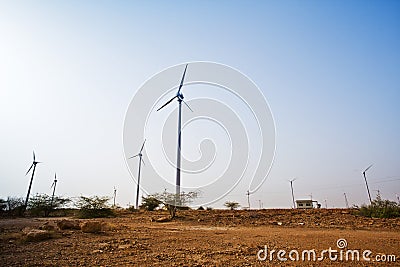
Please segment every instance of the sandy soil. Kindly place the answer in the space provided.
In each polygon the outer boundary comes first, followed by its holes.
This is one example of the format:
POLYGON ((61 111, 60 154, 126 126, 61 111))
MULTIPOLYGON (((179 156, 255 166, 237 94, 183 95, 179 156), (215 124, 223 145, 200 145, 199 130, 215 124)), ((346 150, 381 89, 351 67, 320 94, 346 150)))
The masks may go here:
MULTIPOLYGON (((224 211, 219 210, 207 211, 180 211, 175 221, 160 223, 151 220, 167 215, 162 212, 145 212, 125 213, 115 218, 97 219, 108 224, 108 229, 98 234, 84 233, 79 230, 56 230, 51 239, 35 242, 24 242, 22 229, 26 227, 37 228, 45 222, 55 225, 61 218, 34 218, 0 219, 0 266, 7 266, 270 266, 274 265, 283 266, 400 266, 400 219, 372 219, 355 216, 344 210, 328 210, 322 209, 309 211, 299 210, 224 211), (330 260, 327 251, 322 261, 318 261, 322 251, 330 249, 339 251, 331 257, 338 256, 338 260, 330 260), (350 254, 347 262, 345 256, 347 250, 359 250, 361 261, 353 260, 350 254), (316 253, 316 260, 309 259, 301 260, 303 251, 313 249, 316 253), (267 246, 268 254, 266 260, 259 260, 256 254, 267 246), (290 260, 288 253, 292 250, 299 251, 299 261, 290 260), (285 250, 287 261, 279 261, 276 253, 280 250, 285 250), (361 259, 364 250, 371 250, 370 262, 361 259), (396 262, 393 258, 382 263, 376 261, 386 255, 395 255, 396 262), (346 240, 347 246, 340 250, 336 241, 342 238, 346 240), (271 250, 275 250, 272 261, 269 257, 271 250), (340 262, 340 251, 344 254, 340 262)), ((292 252, 291 257, 295 259, 296 253, 292 252)), ((262 250, 260 257, 265 256, 262 250)))

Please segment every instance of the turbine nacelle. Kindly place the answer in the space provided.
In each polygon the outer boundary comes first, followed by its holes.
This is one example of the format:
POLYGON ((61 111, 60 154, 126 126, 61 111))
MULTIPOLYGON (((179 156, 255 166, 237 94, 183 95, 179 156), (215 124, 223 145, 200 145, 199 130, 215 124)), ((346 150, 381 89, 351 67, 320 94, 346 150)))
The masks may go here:
POLYGON ((176 98, 178 101, 180 105, 182 101, 189 109, 189 110, 193 112, 193 111, 188 104, 184 101, 184 97, 181 91, 182 87, 183 87, 184 81, 185 76, 188 64, 186 64, 185 69, 183 74, 182 79, 180 84, 176 95, 169 100, 163 105, 159 108, 156 110, 158 111, 160 110, 169 104, 176 98))
POLYGON ((26 173, 26 176, 31 170, 31 169, 39 163, 43 163, 42 162, 36 161, 35 153, 33 150, 33 161, 31 165, 26 173))
POLYGON ((184 97, 182 93, 178 92, 176 96, 178 99, 178 100, 182 100, 183 102, 184 97))

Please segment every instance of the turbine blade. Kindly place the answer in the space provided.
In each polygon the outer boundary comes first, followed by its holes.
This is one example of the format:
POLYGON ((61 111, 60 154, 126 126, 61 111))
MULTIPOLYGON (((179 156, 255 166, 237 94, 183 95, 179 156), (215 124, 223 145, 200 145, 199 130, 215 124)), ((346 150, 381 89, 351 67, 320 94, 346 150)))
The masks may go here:
POLYGON ((156 110, 159 111, 160 110, 166 106, 170 103, 176 98, 178 97, 176 96, 175 96, 168 101, 162 106, 158 109, 156 110))
POLYGON ((128 158, 131 159, 138 156, 140 154, 135 155, 128 158))
POLYGON ((140 154, 141 153, 144 147, 146 140, 147 139, 145 139, 142 146, 140 150, 140 154))
POLYGON ((143 159, 141 158, 142 163, 145 165, 146 165, 143 159))
POLYGON ((373 165, 372 163, 367 169, 365 169, 364 173, 368 171, 373 165))
POLYGON ((33 150, 33 161, 35 161, 35 152, 33 150))
POLYGON ((193 111, 190 107, 186 102, 182 100, 184 104, 188 107, 191 112, 193 112, 193 111))
POLYGON ((180 92, 183 85, 184 80, 188 64, 186 64, 184 72, 182 78, 178 91, 178 96, 180 92))
POLYGON ((26 173, 26 176, 28 174, 34 165, 34 163, 32 163, 32 164, 26 173))

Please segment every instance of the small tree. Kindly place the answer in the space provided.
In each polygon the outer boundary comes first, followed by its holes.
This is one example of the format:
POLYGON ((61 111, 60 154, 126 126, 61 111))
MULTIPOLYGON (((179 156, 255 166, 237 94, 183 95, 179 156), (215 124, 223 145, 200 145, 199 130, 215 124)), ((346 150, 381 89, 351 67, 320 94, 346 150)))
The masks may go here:
POLYGON ((25 204, 23 198, 19 197, 12 197, 8 196, 6 201, 7 205, 7 210, 10 215, 13 215, 22 216, 25 208, 25 204))
POLYGON ((3 199, 0 199, 0 210, 6 210, 7 206, 7 201, 3 199))
POLYGON ((45 216, 47 217, 53 209, 61 208, 62 207, 66 204, 70 202, 70 199, 56 196, 52 199, 52 197, 46 194, 37 194, 29 199, 28 205, 28 209, 30 213, 36 216, 45 216))
POLYGON ((0 212, 3 213, 7 208, 7 201, 3 199, 0 199, 0 212))
POLYGON ((100 196, 86 197, 82 196, 75 202, 75 206, 79 207, 79 212, 78 216, 81 218, 92 218, 107 217, 111 217, 115 216, 113 212, 108 203, 107 202, 111 199, 108 197, 98 197, 100 196))
POLYGON ((372 200, 372 204, 368 205, 362 205, 359 211, 359 214, 363 216, 369 217, 382 218, 391 218, 400 217, 400 204, 397 203, 393 201, 387 200, 383 200, 379 194, 373 202, 372 200))
POLYGON ((234 210, 240 207, 240 204, 238 202, 232 201, 226 201, 224 204, 224 206, 230 209, 230 210, 234 210))
POLYGON ((142 203, 139 207, 149 211, 152 211, 159 207, 162 202, 153 196, 144 197, 143 195, 142 199, 142 203))
POLYGON ((176 210, 179 209, 185 208, 190 203, 199 196, 200 192, 198 191, 192 191, 187 193, 183 192, 182 191, 178 198, 177 194, 170 193, 165 190, 163 193, 156 193, 150 196, 155 198, 160 201, 169 212, 172 220, 176 215, 176 210))

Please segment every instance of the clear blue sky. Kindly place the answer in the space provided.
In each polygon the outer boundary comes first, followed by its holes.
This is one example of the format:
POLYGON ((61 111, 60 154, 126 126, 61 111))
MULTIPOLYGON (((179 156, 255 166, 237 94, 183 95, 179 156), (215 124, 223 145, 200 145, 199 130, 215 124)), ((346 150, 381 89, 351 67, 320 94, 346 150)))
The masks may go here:
MULTIPOLYGON (((295 184, 296 198, 308 198, 309 194, 324 204, 326 198, 328 206, 344 207, 343 192, 347 193, 350 204, 360 204, 368 201, 361 173, 369 164, 375 163, 368 174, 371 190, 380 190, 383 197, 395 200, 395 193, 400 194, 400 108, 400 1, 218 1, 160 2, 111 1, 0 1, 0 146, 2 157, 0 164, 0 197, 25 196, 29 179, 24 175, 31 162, 32 148, 36 151, 38 159, 45 162, 38 167, 32 193, 49 193, 54 171, 59 175, 59 194, 70 196, 89 195, 111 195, 114 185, 118 190, 117 202, 123 206, 134 201, 135 186, 125 165, 122 144, 123 119, 132 96, 144 81, 166 67, 190 61, 213 61, 229 65, 248 75, 263 91, 274 114, 277 133, 276 160, 266 183, 252 196, 252 205, 257 206, 260 199, 266 207, 291 207, 289 179, 299 177, 295 184)), ((234 192, 227 199, 247 204, 244 192, 234 192)))

